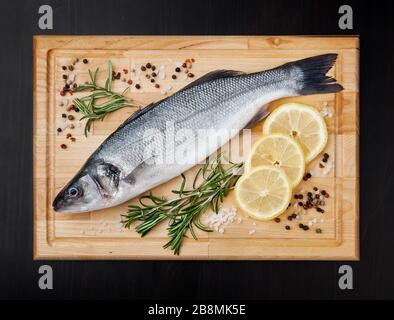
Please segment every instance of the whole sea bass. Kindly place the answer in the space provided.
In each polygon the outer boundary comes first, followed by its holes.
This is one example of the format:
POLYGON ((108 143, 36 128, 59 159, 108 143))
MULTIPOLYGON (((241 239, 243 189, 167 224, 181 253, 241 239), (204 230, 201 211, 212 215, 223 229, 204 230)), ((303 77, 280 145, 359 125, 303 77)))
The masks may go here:
POLYGON ((267 103, 280 98, 292 96, 333 93, 341 91, 342 87, 336 80, 326 75, 335 62, 337 54, 326 54, 289 63, 270 70, 249 74, 228 70, 219 70, 207 74, 167 98, 152 104, 133 114, 113 133, 107 138, 89 158, 73 179, 59 192, 53 203, 54 210, 58 212, 82 212, 115 206, 137 196, 146 191, 175 177, 203 160, 224 144, 242 129, 261 119, 267 114, 266 107, 267 103), (172 131, 185 132, 185 140, 165 144, 158 137, 168 129, 168 123, 173 123, 172 131), (199 145, 195 152, 183 153, 185 149, 196 141, 195 131, 199 131, 199 145), (184 161, 165 161, 169 153, 184 156, 184 161), (221 139, 209 139, 213 132, 223 132, 219 129, 231 130, 231 134, 219 134, 221 139))

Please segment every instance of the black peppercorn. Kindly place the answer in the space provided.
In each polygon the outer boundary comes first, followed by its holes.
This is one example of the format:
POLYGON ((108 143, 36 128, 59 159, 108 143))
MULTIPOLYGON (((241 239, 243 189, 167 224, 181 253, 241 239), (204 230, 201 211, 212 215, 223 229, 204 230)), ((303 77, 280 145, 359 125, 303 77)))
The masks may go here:
POLYGON ((175 70, 176 72, 180 72, 182 70, 178 67, 176 67, 175 70))
POLYGON ((62 70, 67 70, 67 67, 66 66, 62 66, 62 70))
POLYGON ((88 63, 88 61, 85 57, 85 59, 83 59, 83 63, 86 64, 88 63))
POLYGON ((135 87, 136 89, 140 89, 141 88, 140 84, 136 84, 135 87))
POLYGON ((285 228, 286 230, 290 230, 291 229, 290 226, 286 225, 285 228))

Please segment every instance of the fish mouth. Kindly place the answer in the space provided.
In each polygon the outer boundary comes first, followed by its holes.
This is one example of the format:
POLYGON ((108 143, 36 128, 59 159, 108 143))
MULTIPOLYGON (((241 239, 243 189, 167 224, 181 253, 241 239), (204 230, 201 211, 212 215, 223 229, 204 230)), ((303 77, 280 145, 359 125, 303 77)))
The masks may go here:
POLYGON ((52 203, 52 206, 55 212, 64 212, 65 210, 64 202, 63 197, 63 195, 61 191, 55 198, 52 203))

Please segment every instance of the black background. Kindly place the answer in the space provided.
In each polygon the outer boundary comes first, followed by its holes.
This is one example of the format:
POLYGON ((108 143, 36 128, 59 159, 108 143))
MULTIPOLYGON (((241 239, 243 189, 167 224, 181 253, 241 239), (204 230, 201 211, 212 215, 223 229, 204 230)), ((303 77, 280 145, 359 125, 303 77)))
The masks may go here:
POLYGON ((0 121, 0 298, 65 299, 69 298, 134 299, 269 299, 292 298, 305 299, 394 298, 394 245, 393 170, 390 166, 393 162, 393 67, 394 1, 370 1, 257 1, 180 1, 119 1, 55 1, 47 0, 37 1, 3 0, 0 4, 0 121), (38 267, 46 262, 33 260, 32 203, 32 38, 34 34, 132 34, 248 35, 295 34, 333 35, 359 34, 361 38, 361 205, 361 261, 348 263, 354 268, 354 290, 342 291, 338 289, 338 269, 342 262, 250 262, 168 261, 119 261, 113 262, 53 261, 47 262, 54 268, 54 290, 41 291, 38 287, 38 267), (354 31, 341 31, 338 27, 338 9, 341 4, 351 4, 354 11, 354 31), (50 4, 54 10, 54 30, 44 32, 38 28, 38 7, 43 4, 50 4))

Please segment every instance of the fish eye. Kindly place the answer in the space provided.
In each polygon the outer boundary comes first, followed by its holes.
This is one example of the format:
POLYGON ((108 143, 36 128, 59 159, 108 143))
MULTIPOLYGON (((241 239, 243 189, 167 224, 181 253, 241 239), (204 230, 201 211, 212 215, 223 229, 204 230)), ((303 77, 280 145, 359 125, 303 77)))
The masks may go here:
POLYGON ((78 188, 74 187, 71 187, 68 192, 69 196, 74 197, 76 197, 79 193, 79 192, 78 188))

